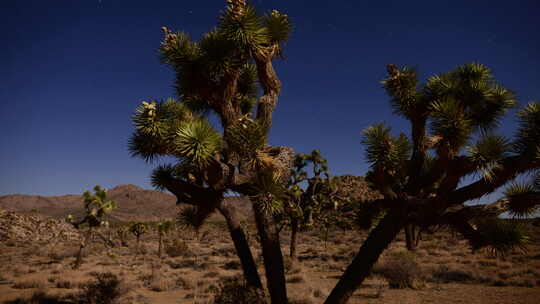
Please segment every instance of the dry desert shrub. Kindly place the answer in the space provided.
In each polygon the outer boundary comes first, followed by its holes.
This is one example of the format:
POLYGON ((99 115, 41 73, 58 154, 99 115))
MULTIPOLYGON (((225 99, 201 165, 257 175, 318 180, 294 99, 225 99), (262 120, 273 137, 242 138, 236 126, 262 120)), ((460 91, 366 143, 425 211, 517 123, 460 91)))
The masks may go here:
POLYGON ((305 282, 305 279, 303 275, 299 274, 300 275, 294 275, 290 277, 285 281, 288 283, 301 283, 305 282))
POLYGON ((390 288, 410 288, 415 289, 421 287, 423 279, 420 267, 412 253, 405 251, 401 251, 399 252, 395 252, 390 254, 382 264, 374 266, 373 273, 374 274, 382 276, 388 283, 390 288))
POLYGON ((234 261, 230 261, 224 264, 223 267, 226 270, 237 270, 241 269, 241 265, 239 261, 233 260, 234 261))
POLYGON ((166 244, 164 249, 168 256, 171 257, 187 256, 191 255, 191 253, 188 246, 186 242, 178 239, 173 240, 173 241, 166 244))
POLYGON ((71 289, 76 288, 77 286, 77 284, 71 281, 67 280, 59 280, 57 281, 56 282, 56 288, 71 289))
POLYGON ((42 291, 37 291, 29 298, 19 298, 9 301, 3 303, 10 304, 72 304, 73 302, 63 300, 63 297, 55 295, 50 295, 42 291))
POLYGON ((24 280, 16 282, 12 285, 12 288, 19 289, 24 289, 39 288, 43 288, 47 286, 46 282, 42 280, 33 279, 31 280, 24 280))
POLYGON ((269 300, 258 290, 248 286, 245 282, 235 277, 228 277, 219 281, 217 286, 213 286, 209 289, 214 295, 214 304, 268 304, 269 300))
POLYGON ((449 283, 456 282, 461 283, 468 282, 472 282, 476 280, 473 274, 470 272, 459 269, 451 269, 446 265, 441 265, 432 271, 430 280, 434 282, 441 283, 449 283))
POLYGON ((120 281, 116 275, 110 272, 101 273, 95 274, 95 280, 88 282, 82 286, 83 292, 79 296, 81 300, 81 303, 90 304, 110 304, 119 303, 122 297, 130 292, 131 288, 120 281))

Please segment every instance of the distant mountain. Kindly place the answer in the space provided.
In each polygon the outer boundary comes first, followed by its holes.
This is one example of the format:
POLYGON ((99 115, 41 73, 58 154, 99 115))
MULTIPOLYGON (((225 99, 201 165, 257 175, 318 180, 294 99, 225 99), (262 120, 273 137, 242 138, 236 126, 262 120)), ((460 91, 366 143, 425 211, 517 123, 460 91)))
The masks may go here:
MULTIPOLYGON (((144 189, 134 185, 119 185, 107 191, 107 198, 116 201, 119 207, 111 215, 111 220, 130 221, 155 221, 166 218, 171 218, 175 216, 177 212, 176 199, 173 195, 162 192, 144 189)), ((25 213, 37 213, 43 215, 55 217, 64 217, 69 214, 78 215, 82 214, 83 210, 83 199, 81 195, 74 195, 52 196, 47 197, 35 195, 25 195, 15 194, 15 195, 0 196, 0 208, 7 210, 25 213)))
MULTIPOLYGON (((175 218, 179 207, 176 206, 176 197, 168 193, 145 189, 134 185, 119 185, 107 191, 107 198, 116 201, 119 207, 110 216, 110 220, 129 221, 157 221, 161 219, 175 218)), ((83 211, 83 199, 81 195, 47 196, 14 194, 12 195, 0 196, 0 209, 22 213, 32 213, 59 218, 65 217, 69 214, 76 216, 81 215, 83 211)), ((347 175, 333 177, 339 186, 341 196, 347 196, 354 200, 363 200, 377 198, 379 194, 369 189, 363 177, 347 175)), ((245 217, 251 214, 251 203, 247 198, 234 196, 225 198, 233 201, 241 215, 245 217)), ((221 215, 215 215, 213 219, 221 219, 221 215)))

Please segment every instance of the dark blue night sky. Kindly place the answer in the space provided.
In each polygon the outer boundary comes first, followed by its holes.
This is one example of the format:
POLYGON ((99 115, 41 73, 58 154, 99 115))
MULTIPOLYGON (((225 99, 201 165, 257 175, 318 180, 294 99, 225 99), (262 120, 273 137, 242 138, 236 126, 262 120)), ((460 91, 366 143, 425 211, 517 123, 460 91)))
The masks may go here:
MULTIPOLYGON (((146 0, 1 0, 0 99, 0 195, 15 193, 49 195, 79 193, 98 184, 106 187, 130 183, 149 188, 149 174, 153 166, 129 156, 126 142, 133 129, 130 118, 135 108, 143 99, 173 97, 173 72, 158 62, 157 49, 162 37, 160 26, 188 32, 197 37, 214 26, 225 1, 219 0, 182 1, 146 0)), ((521 104, 540 99, 540 5, 539 1, 463 1, 459 0, 403 1, 291 1, 253 1, 261 11, 277 9, 288 14, 296 27, 285 50, 286 60, 275 64, 283 85, 271 137, 271 144, 292 146, 297 152, 308 152, 318 147, 328 159, 332 173, 363 175, 367 169, 360 140, 360 130, 371 124, 386 120, 397 132, 407 130, 407 123, 393 115, 379 81, 385 77, 385 64, 390 63, 415 65, 423 79, 432 74, 446 71, 460 64, 475 61, 488 65, 503 85, 516 91, 521 104)), ((516 126, 513 115, 504 121, 500 133, 511 135, 516 126)))

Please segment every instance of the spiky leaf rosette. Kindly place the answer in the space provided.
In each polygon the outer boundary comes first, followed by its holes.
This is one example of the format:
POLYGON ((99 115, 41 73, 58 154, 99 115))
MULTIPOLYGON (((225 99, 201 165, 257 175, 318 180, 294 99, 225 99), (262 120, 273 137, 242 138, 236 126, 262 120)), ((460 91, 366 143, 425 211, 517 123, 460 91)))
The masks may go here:
POLYGON ((371 201, 362 202, 358 203, 354 216, 354 225, 362 230, 367 230, 371 229, 384 214, 384 210, 380 206, 376 204, 371 201))
POLYGON ((217 30, 214 30, 204 35, 199 43, 202 54, 197 63, 205 78, 217 84, 221 82, 222 78, 229 74, 234 70, 242 67, 242 62, 234 56, 237 50, 233 42, 225 37, 223 33, 217 30))
POLYGON ((227 40, 233 41, 236 46, 241 50, 247 52, 258 52, 266 44, 268 44, 269 38, 265 29, 262 25, 262 21, 260 17, 253 6, 249 5, 229 5, 220 18, 219 30, 227 40))
POLYGON ((518 113, 518 120, 519 126, 513 146, 516 153, 523 154, 538 154, 540 150, 540 102, 531 102, 518 113))
POLYGON ((249 167, 253 167, 260 163, 264 163, 272 158, 264 150, 266 143, 266 133, 264 128, 259 124, 246 116, 240 119, 227 130, 227 141, 229 148, 239 156, 249 167))
POLYGON ((513 107, 517 104, 514 94, 510 91, 498 85, 494 80, 492 73, 489 68, 481 64, 475 63, 470 63, 459 66, 455 69, 447 73, 440 74, 429 78, 425 88, 429 99, 433 102, 440 102, 445 100, 449 100, 454 103, 453 108, 460 108, 461 114, 453 113, 457 116, 462 116, 464 120, 470 120, 470 126, 475 131, 479 129, 486 131, 496 127, 507 110, 513 107))
POLYGON ((507 207, 511 215, 521 217, 526 217, 531 216, 537 211, 540 206, 540 192, 535 182, 537 182, 538 176, 529 183, 523 182, 516 182, 511 184, 506 190, 504 194, 508 198, 508 202, 507 207))
POLYGON ((170 98, 163 102, 153 101, 149 102, 143 101, 136 111, 133 120, 136 130, 128 141, 128 148, 133 156, 139 156, 150 162, 161 156, 174 154, 175 148, 173 144, 173 140, 176 136, 177 131, 180 126, 185 123, 195 119, 193 112, 184 104, 170 98))
POLYGON ((409 141, 406 136, 402 134, 396 138, 390 134, 391 129, 383 124, 378 124, 369 127, 363 130, 363 135, 362 142, 366 147, 366 159, 371 165, 372 170, 377 174, 383 174, 397 182, 396 178, 400 178, 404 176, 406 172, 406 166, 410 156, 411 146, 409 141))
POLYGON ((193 206, 187 206, 180 211, 177 215, 176 222, 180 227, 188 228, 192 228, 196 230, 199 230, 207 219, 208 219, 213 212, 213 210, 209 210, 204 208, 200 208, 193 206))
POLYGON ((425 99, 421 98, 420 92, 417 88, 418 82, 416 70, 410 67, 404 67, 400 69, 396 66, 390 63, 387 67, 389 77, 382 81, 383 86, 387 92, 391 97, 391 105, 395 113, 402 116, 410 119, 422 116, 427 113, 427 106, 425 99))
POLYGON ((431 128, 434 136, 437 136, 443 139, 439 143, 438 149, 453 151, 455 153, 468 142, 470 135, 473 131, 473 122, 463 111, 460 102, 452 98, 448 97, 434 102, 431 106, 432 107, 431 116, 431 128))
MULTIPOLYGON (((269 39, 269 42, 274 45, 277 46, 286 42, 290 37, 292 30, 292 26, 288 16, 276 10, 272 10, 269 14, 265 14, 262 19, 262 22, 264 26, 269 39)), ((283 56, 282 48, 279 48, 278 52, 276 52, 275 56, 283 56)))
POLYGON ((494 218, 496 219, 487 219, 479 222, 477 226, 478 232, 480 232, 481 238, 486 245, 488 250, 495 255, 500 255, 504 256, 513 250, 525 250, 526 246, 529 242, 529 238, 524 231, 523 226, 515 221, 494 218))
POLYGON ((258 174, 253 183, 250 185, 254 194, 249 196, 250 200, 257 205, 258 209, 269 215, 273 215, 281 213, 284 207, 284 201, 287 200, 287 194, 280 175, 267 169, 258 174))
POLYGON ((495 136, 487 135, 489 136, 484 136, 474 145, 468 148, 469 156, 471 160, 481 172, 486 180, 491 180, 494 178, 493 169, 500 168, 500 164, 499 161, 508 156, 511 150, 511 146, 508 140, 502 136, 495 136))
POLYGON ((169 186, 176 180, 180 180, 190 182, 192 183, 195 182, 195 175, 200 172, 197 167, 185 162, 184 162, 177 165, 165 164, 160 165, 154 169, 151 175, 151 183, 153 187, 161 191, 165 190, 169 186))
POLYGON ((175 154, 180 157, 185 159, 199 167, 202 168, 209 164, 220 150, 222 142, 220 133, 213 128, 207 120, 203 119, 199 119, 185 123, 179 127, 174 141, 175 145, 175 154))

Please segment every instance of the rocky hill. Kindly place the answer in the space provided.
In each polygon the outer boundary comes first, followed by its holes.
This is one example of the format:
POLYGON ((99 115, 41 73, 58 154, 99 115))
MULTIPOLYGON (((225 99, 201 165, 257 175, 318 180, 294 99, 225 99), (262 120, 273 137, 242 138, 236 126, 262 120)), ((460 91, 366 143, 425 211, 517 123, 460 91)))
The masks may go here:
MULTIPOLYGON (((134 185, 119 185, 107 191, 107 198, 116 201, 119 207, 110 216, 110 220, 117 221, 157 221, 161 219, 172 218, 177 214, 176 198, 168 193, 145 189, 134 185)), ((30 215, 42 215, 57 218, 64 218, 69 214, 76 216, 81 215, 83 211, 83 199, 81 195, 47 196, 14 194, 12 195, 0 196, 0 208, 9 211, 15 211, 19 213, 30 215)), ((354 200, 363 200, 376 198, 379 194, 370 190, 362 177, 347 175, 334 177, 338 182, 340 190, 340 195, 347 196, 354 200)), ((251 204, 248 199, 240 197, 227 197, 228 200, 233 200, 244 217, 251 213, 251 204)), ((217 214, 214 218, 222 218, 217 214)))
MULTIPOLYGON (((154 221, 163 218, 169 218, 176 213, 176 198, 172 195, 158 191, 148 190, 142 188, 134 185, 120 185, 108 190, 107 197, 117 202, 119 208, 111 214, 111 220, 132 221, 154 221)), ((79 215, 83 212, 83 199, 81 195, 74 195, 52 196, 47 197, 35 195, 25 195, 15 194, 15 195, 0 196, 0 208, 10 211, 15 211, 26 214, 30 213, 44 215, 59 218, 67 216, 68 214, 79 215)))
MULTIPOLYGON (((149 190, 133 185, 120 185, 108 190, 107 191, 107 198, 113 200, 117 203, 119 208, 112 212, 109 219, 115 221, 156 221, 167 218, 173 218, 177 213, 176 199, 173 195, 163 192, 149 190)), ((64 218, 69 214, 76 216, 81 215, 83 211, 83 199, 81 195, 48 196, 14 194, 12 195, 0 196, 0 208, 9 211, 15 211, 21 214, 32 215, 42 215, 57 218, 64 218)), ((246 199, 239 197, 228 197, 227 200, 234 200, 243 214, 246 215, 250 212, 250 202, 246 199)))
POLYGON ((17 213, 17 212, 0 209, 0 242, 11 240, 22 241, 48 241, 71 240, 79 240, 80 238, 79 232, 70 224, 63 220, 47 217, 35 215, 26 215, 17 213))

